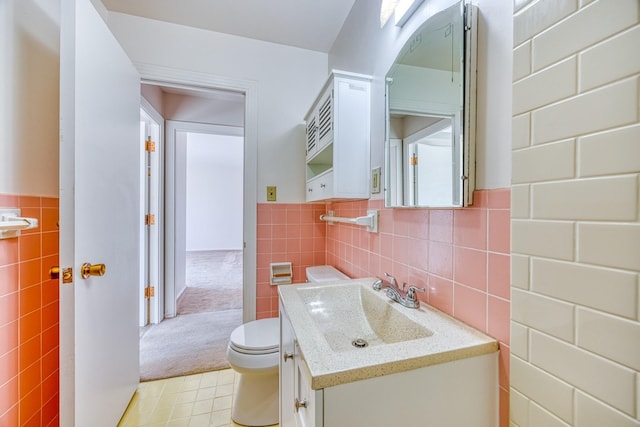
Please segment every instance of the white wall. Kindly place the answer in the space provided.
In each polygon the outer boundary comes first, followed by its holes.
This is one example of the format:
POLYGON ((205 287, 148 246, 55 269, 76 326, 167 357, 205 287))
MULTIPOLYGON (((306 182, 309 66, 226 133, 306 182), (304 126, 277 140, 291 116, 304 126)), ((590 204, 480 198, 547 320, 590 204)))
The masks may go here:
POLYGON ((515 427, 559 426, 640 426, 640 307, 638 274, 640 267, 640 2, 636 0, 598 0, 586 2, 548 0, 521 1, 514 17, 513 136, 512 240, 511 387, 511 425, 515 427))
POLYGON ((59 101, 59 23, 60 7, 58 1, 42 0, 0 1, 0 193, 48 196, 58 197, 59 101))
MULTIPOLYGON (((510 158, 511 123, 511 84, 512 54, 511 50, 513 5, 505 0, 476 0, 479 10, 478 42, 477 113, 478 122, 476 134, 477 157, 476 174, 476 189, 506 188, 510 186, 511 163, 510 158)), ((453 4, 454 0, 433 0, 424 2, 402 29, 393 25, 393 18, 381 30, 379 21, 380 1, 356 0, 354 7, 329 55, 329 67, 373 75, 372 96, 371 167, 384 166, 385 108, 385 94, 384 77, 406 40, 428 17, 453 4)))
POLYGON ((234 136, 187 133, 187 189, 186 196, 187 210, 186 233, 186 251, 215 250, 242 250, 243 240, 243 137, 234 136))
POLYGON ((133 61, 137 62, 212 74, 218 76, 258 82, 258 167, 257 174, 258 202, 266 202, 266 185, 276 185, 278 189, 278 202, 304 202, 304 116, 327 77, 327 54, 213 32, 116 13, 110 13, 109 18, 110 27, 133 61))

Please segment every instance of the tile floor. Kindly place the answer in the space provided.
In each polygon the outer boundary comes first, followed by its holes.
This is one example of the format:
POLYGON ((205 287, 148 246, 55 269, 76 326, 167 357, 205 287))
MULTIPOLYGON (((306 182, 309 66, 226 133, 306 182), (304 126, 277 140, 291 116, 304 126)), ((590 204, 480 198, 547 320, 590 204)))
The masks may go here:
POLYGON ((140 426, 159 427, 226 427, 241 426, 231 420, 231 411, 234 388, 237 384, 238 376, 232 369, 216 371, 141 383, 138 388, 120 422, 118 427, 136 427, 140 426))

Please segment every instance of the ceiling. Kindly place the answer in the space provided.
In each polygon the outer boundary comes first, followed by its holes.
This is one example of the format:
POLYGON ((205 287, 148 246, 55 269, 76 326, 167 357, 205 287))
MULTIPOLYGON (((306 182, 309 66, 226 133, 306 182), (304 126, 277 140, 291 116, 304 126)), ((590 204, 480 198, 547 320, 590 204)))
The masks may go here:
POLYGON ((101 0, 108 10, 244 37, 327 53, 331 48, 355 1, 356 0, 101 0))

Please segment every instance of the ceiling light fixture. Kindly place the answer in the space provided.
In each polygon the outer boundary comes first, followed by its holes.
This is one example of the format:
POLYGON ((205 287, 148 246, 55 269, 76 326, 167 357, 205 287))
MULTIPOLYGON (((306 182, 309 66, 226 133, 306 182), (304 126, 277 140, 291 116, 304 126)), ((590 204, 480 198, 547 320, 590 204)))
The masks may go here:
POLYGON ((401 27, 404 25, 417 9, 423 2, 425 0, 399 0, 396 5, 394 11, 395 21, 395 25, 401 27))
POLYGON ((399 0, 382 0, 380 12, 380 23, 381 29, 385 25, 393 14, 397 4, 398 4, 399 0))

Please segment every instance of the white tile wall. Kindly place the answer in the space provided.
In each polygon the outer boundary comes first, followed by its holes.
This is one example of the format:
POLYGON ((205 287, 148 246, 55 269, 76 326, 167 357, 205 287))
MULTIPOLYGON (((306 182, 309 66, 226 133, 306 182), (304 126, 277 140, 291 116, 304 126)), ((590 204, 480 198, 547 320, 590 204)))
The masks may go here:
POLYGON ((601 427, 605 426, 626 427, 637 427, 639 422, 628 416, 616 411, 602 402, 578 390, 576 392, 576 412, 575 425, 582 427, 601 427))
POLYGON ((511 418, 512 426, 516 425, 520 427, 528 427, 529 425, 528 418, 529 420, 529 399, 514 389, 512 389, 510 393, 511 405, 511 418))
POLYGON ((538 70, 546 67, 564 58, 588 48, 592 45, 612 36, 616 33, 637 24, 639 4, 638 0, 598 0, 580 9, 557 25, 553 26, 537 35, 533 39, 533 50, 532 55, 533 69, 538 70))
POLYGON ((640 323, 582 308, 577 309, 577 344, 581 347, 640 372, 640 323))
POLYGON ((574 226, 571 222, 512 220, 512 242, 511 244, 512 252, 531 255, 548 256, 558 259, 572 260, 574 257, 574 245, 575 241, 574 226))
MULTIPOLYGON (((548 373, 543 370, 523 361, 516 357, 512 357, 510 379, 512 389, 516 390, 530 400, 542 406, 563 420, 568 421, 572 420, 573 408, 573 403, 574 387, 548 373)), ((518 418, 518 414, 514 414, 511 418, 518 418)), ((511 408, 512 412, 517 408, 511 408)))
POLYGON ((636 123, 638 119, 638 78, 631 78, 582 94, 570 99, 536 110, 532 112, 532 124, 533 144, 537 144, 569 138, 607 129, 636 123))
POLYGON ((531 71, 531 42, 526 42, 514 49, 513 54, 513 81, 516 81, 528 75, 531 71))
POLYGON ((574 164, 575 154, 575 139, 528 148, 521 150, 513 151, 512 156, 512 184, 537 182, 544 181, 571 178, 575 176, 575 168, 574 164))
MULTIPOLYGON (((577 10, 577 0, 541 0, 529 2, 534 6, 525 8, 514 16, 514 47, 519 45, 577 10)), ((518 0, 514 6, 514 10, 518 11, 518 0)))
MULTIPOLYGON (((586 223, 578 224, 579 243, 578 250, 578 261, 582 262, 608 266, 636 271, 640 271, 640 223, 636 222, 635 224, 586 223)), ((628 197, 634 197, 631 193, 628 197)))
POLYGON ((521 148, 528 147, 530 143, 530 114, 525 114, 513 118, 512 125, 512 148, 521 148))
POLYGON ((640 168, 640 125, 632 125, 632 126, 582 137, 578 141, 578 162, 579 176, 584 177, 613 174, 636 173, 640 168))
POLYGON ((640 28, 635 27, 586 50, 580 54, 580 76, 581 90, 584 91, 612 81, 630 76, 637 72, 640 67, 640 55, 634 55, 633 52, 637 50, 640 45, 640 28))
POLYGON ((546 410, 542 407, 534 403, 531 403, 529 414, 529 424, 532 426, 559 427, 569 427, 569 424, 568 424, 556 417, 551 413, 546 410))
POLYGON ((569 343, 545 335, 536 331, 532 331, 530 347, 531 363, 560 379, 575 386, 630 415, 635 415, 635 376, 634 371, 611 361, 579 348, 569 343))
POLYGON ((515 211, 511 210, 511 218, 525 218, 529 217, 530 213, 530 205, 529 201, 530 197, 530 185, 513 185, 511 189, 511 194, 512 206, 519 208, 515 211))
POLYGON ((636 219, 638 212, 638 178, 634 175, 629 175, 592 179, 584 179, 550 183, 532 184, 532 195, 533 217, 539 219, 549 219, 597 221, 599 220, 632 221, 636 219), (595 193, 599 197, 592 197, 595 193))
POLYGON ((531 110, 569 97, 576 94, 577 90, 577 57, 573 56, 542 71, 532 74, 513 84, 513 103, 512 107, 514 115, 523 113, 531 110), (549 90, 540 90, 541 87, 549 88, 549 90))
POLYGON ((510 424, 519 427, 579 426, 584 427, 640 427, 640 0, 514 0, 513 128, 512 155, 512 288, 510 424))
MULTIPOLYGON (((532 328, 569 342, 574 342, 574 310, 575 306, 567 303, 530 292, 526 292, 519 289, 512 289, 512 320, 532 328)), ((531 353, 531 346, 529 349, 531 353)))
POLYGON ((626 271, 547 259, 537 258, 532 260, 532 290, 537 293, 575 304, 592 308, 631 319, 637 319, 637 299, 638 287, 636 274, 626 271))

